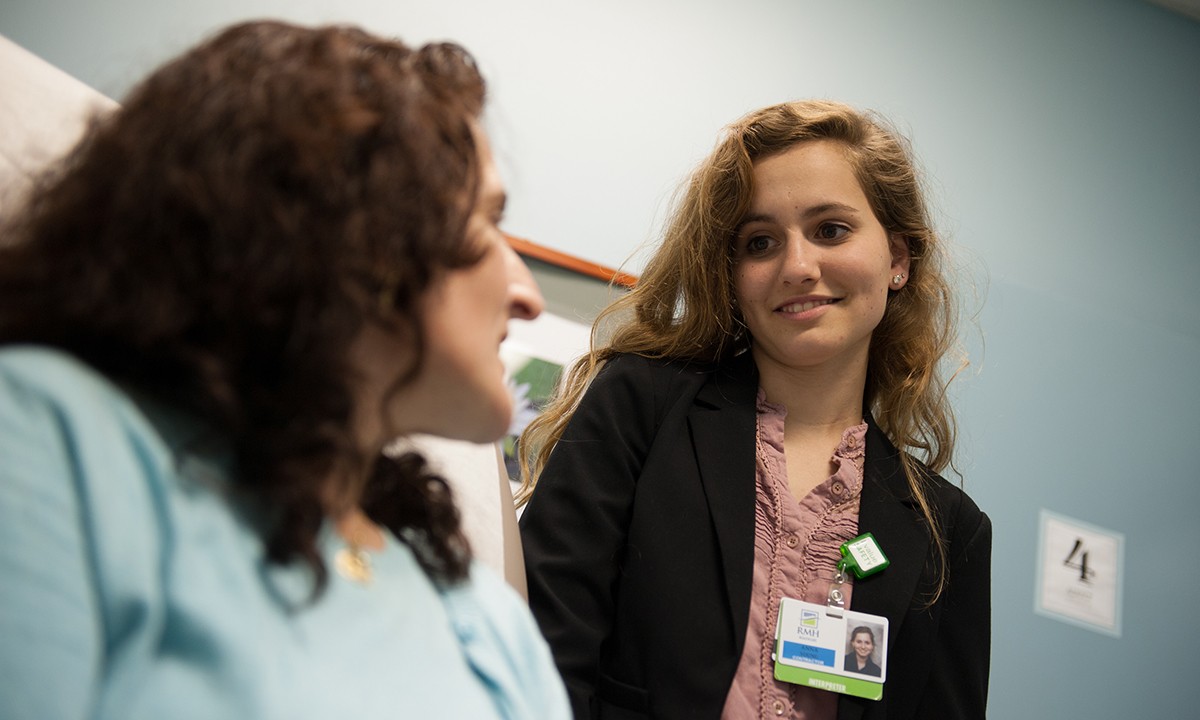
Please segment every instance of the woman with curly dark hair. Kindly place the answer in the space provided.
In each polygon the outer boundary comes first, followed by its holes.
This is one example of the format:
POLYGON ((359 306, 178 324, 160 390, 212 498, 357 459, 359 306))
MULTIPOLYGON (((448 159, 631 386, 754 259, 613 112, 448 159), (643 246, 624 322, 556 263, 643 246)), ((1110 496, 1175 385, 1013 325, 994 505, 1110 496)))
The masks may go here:
POLYGON ((447 487, 415 454, 392 460, 380 452, 391 438, 416 431, 487 442, 505 431, 512 410, 497 352, 510 317, 531 318, 541 311, 542 297, 498 230, 505 195, 479 122, 485 86, 470 56, 458 46, 436 43, 417 50, 349 28, 309 29, 260 21, 230 28, 153 73, 114 115, 97 120, 79 147, 45 179, 6 229, 0 261, 0 713, 7 718, 315 717, 348 716, 558 718, 569 713, 551 658, 518 596, 472 559, 447 487))

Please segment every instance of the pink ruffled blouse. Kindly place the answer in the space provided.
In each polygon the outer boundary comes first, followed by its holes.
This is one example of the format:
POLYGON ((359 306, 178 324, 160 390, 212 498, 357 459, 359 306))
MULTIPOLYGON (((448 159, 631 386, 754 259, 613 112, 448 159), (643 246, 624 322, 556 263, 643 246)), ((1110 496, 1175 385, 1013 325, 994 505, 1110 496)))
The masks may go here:
MULTIPOLYGON (((783 442, 786 407, 766 401, 765 391, 758 389, 757 424, 755 560, 749 622, 741 659, 721 716, 722 720, 780 717, 802 720, 835 720, 838 694, 774 680, 772 653, 778 610, 783 596, 824 605, 840 557, 840 546, 857 536, 867 425, 863 424, 846 429, 832 459, 838 470, 798 502, 789 490, 783 442)), ((851 605, 852 583, 843 586, 847 608, 851 605)))

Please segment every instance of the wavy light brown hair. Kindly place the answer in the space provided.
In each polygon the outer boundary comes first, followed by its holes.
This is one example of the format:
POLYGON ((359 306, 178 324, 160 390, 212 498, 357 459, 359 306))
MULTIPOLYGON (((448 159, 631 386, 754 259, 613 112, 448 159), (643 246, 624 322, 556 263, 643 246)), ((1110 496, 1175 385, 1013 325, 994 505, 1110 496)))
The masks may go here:
MULTIPOLYGON (((265 520, 262 530, 271 561, 306 560, 314 570, 318 594, 328 576, 315 542, 324 518, 354 503, 413 547, 427 573, 446 582, 464 577, 470 553, 445 481, 426 475, 420 457, 364 457, 351 434, 354 376, 346 351, 367 322, 409 332, 423 355, 417 303, 439 269, 470 266, 481 254, 464 237, 477 186, 477 156, 471 128, 482 109, 486 87, 470 55, 456 45, 434 44, 415 49, 347 27, 301 28, 273 21, 234 25, 158 70, 131 93, 120 111, 94 121, 83 142, 41 181, 24 211, 8 224, 0 261, 0 343, 39 343, 65 349, 117 381, 192 411, 233 442, 235 493, 265 520)), ((419 371, 414 365, 398 385, 419 371)))
POLYGON ((872 335, 864 400, 881 428, 902 452, 902 463, 913 494, 929 524, 940 565, 945 566, 943 534, 924 491, 928 481, 908 453, 915 451, 926 465, 937 473, 951 465, 956 428, 940 361, 956 343, 956 308, 945 272, 945 248, 933 228, 907 143, 880 119, 835 101, 805 101, 780 104, 754 111, 727 127, 715 150, 701 163, 681 190, 661 242, 633 291, 615 301, 602 313, 594 328, 591 352, 571 368, 554 403, 521 435, 522 485, 517 502, 528 502, 539 474, 593 377, 605 361, 621 353, 710 363, 718 362, 747 348, 750 341, 734 301, 735 234, 748 211, 754 191, 754 163, 805 142, 823 139, 841 144, 880 224, 890 233, 906 238, 911 258, 908 282, 900 291, 890 290, 884 317, 872 335))

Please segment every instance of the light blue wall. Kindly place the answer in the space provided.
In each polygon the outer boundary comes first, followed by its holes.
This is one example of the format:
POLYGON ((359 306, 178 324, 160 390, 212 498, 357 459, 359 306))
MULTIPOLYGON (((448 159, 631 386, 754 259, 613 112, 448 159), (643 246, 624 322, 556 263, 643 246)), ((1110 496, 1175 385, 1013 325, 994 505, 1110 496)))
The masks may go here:
POLYGON ((0 33, 118 99, 137 76, 218 26, 251 16, 278 15, 306 22, 344 20, 414 41, 450 36, 478 54, 494 88, 490 124, 512 194, 509 231, 613 267, 654 233, 675 182, 711 147, 720 125, 759 105, 806 96, 831 97, 882 110, 911 135, 931 178, 942 226, 958 244, 983 304, 967 341, 975 366, 956 392, 963 424, 961 465, 968 489, 995 522, 992 718, 1195 717, 1190 689, 1200 666, 1194 646, 1200 632, 1196 515, 1200 508, 1200 474, 1189 460, 1200 424, 1200 293, 1200 24, 1136 0, 846 0, 842 2, 579 0, 572 2, 449 0, 424 2, 348 0, 333 2, 109 0, 8 0, 0 9, 0 33), (1124 634, 1117 640, 1046 619, 1032 612, 1038 510, 1043 507, 1124 533, 1127 539, 1124 634))

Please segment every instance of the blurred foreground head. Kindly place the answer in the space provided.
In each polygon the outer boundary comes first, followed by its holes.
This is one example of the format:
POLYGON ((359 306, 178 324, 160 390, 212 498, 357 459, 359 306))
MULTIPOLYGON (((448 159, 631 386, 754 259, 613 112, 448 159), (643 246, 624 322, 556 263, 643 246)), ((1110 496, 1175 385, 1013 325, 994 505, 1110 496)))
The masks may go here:
POLYGON ((366 494, 403 509, 383 524, 419 529, 430 537, 431 566, 459 575, 457 558, 465 556, 444 484, 423 482, 418 466, 367 482, 376 459, 365 456, 352 433, 355 375, 346 351, 366 327, 387 327, 411 336, 415 361, 398 373, 398 385, 416 376, 424 353, 419 300, 442 271, 472 266, 483 254, 466 232, 480 178, 478 117, 484 101, 485 86, 470 56, 458 46, 438 43, 415 50, 349 27, 301 28, 272 21, 232 26, 158 70, 131 93, 120 110, 97 120, 76 150, 42 180, 25 211, 8 223, 0 256, 0 343, 31 342, 62 347, 112 377, 204 418, 233 442, 239 490, 270 511, 269 550, 276 561, 303 555, 323 573, 312 542, 327 511, 366 494))

